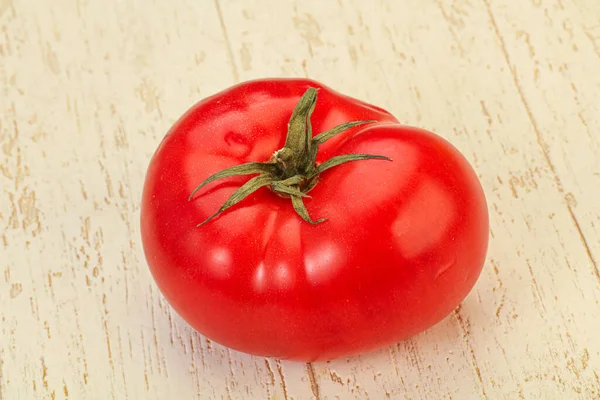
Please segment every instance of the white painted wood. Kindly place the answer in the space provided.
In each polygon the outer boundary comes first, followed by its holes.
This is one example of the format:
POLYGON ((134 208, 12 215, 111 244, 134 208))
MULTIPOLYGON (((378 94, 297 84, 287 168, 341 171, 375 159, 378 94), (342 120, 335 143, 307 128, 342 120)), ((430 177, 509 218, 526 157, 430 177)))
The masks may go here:
POLYGON ((0 0, 0 399, 427 399, 600 399, 600 272, 600 4, 595 0, 336 0, 273 1, 263 0, 86 1, 53 0, 0 0), (229 350, 198 335, 170 310, 150 277, 142 254, 138 228, 140 192, 147 162, 164 133, 189 105, 238 81, 265 76, 307 76, 391 110, 402 121, 436 131, 459 147, 478 170, 490 203, 492 234, 488 262, 476 287, 458 310, 434 328, 408 341, 371 354, 325 363, 304 364, 254 357, 229 350))

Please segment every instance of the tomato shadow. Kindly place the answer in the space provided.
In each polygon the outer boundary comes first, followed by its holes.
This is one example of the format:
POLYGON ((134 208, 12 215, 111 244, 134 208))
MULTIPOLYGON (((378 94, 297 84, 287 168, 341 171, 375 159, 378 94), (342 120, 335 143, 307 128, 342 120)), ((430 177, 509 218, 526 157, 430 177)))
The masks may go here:
POLYGON ((319 388, 319 382, 330 380, 350 386, 350 381, 359 386, 373 383, 373 379, 393 396, 402 396, 403 387, 393 379, 401 377, 407 385, 437 381, 440 369, 451 368, 462 365, 471 365, 473 334, 477 337, 478 346, 488 346, 485 341, 493 342, 495 335, 485 331, 498 325, 490 322, 495 317, 493 307, 484 307, 476 291, 466 298, 460 305, 441 321, 426 331, 388 347, 346 358, 308 363, 253 356, 222 346, 197 332, 172 310, 167 311, 161 307, 168 315, 156 320, 156 333, 170 375, 178 376, 180 384, 187 386, 178 392, 185 393, 194 392, 200 398, 210 397, 211 393, 227 393, 244 398, 267 398, 272 388, 283 384, 310 392, 312 386, 319 388))

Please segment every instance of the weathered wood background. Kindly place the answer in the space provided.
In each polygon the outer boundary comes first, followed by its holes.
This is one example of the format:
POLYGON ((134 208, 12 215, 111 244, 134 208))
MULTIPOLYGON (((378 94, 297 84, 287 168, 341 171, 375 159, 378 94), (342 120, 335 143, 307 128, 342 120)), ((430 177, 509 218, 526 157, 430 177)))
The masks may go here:
POLYGON ((257 0, 0 0, 0 399, 299 399, 600 399, 600 2, 596 0, 311 0, 279 1, 257 0), (307 76, 390 110, 404 122, 433 130, 453 142, 472 162, 482 180, 489 201, 492 227, 489 257, 478 284, 460 308, 440 324, 413 339, 372 354, 325 363, 304 364, 254 357, 228 350, 196 334, 170 310, 151 279, 142 254, 138 225, 140 193, 148 160, 167 129, 193 102, 243 80, 269 76, 307 76))

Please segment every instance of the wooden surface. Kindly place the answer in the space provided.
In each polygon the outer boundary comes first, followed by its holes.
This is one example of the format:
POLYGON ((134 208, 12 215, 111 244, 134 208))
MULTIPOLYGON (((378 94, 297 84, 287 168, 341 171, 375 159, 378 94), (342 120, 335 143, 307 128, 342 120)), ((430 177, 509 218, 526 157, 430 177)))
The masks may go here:
POLYGON ((144 0, 0 0, 0 399, 387 399, 599 399, 600 393, 600 3, 596 0, 295 0, 144 0), (487 262, 478 284, 459 309, 434 328, 410 340, 371 354, 325 363, 304 364, 254 357, 228 350, 192 331, 167 305, 151 279, 142 254, 138 225, 140 193, 148 160, 168 128, 191 104, 238 81, 267 76, 307 76, 389 110, 404 122, 433 130, 453 142, 473 163, 487 192, 491 218, 491 243, 487 262))

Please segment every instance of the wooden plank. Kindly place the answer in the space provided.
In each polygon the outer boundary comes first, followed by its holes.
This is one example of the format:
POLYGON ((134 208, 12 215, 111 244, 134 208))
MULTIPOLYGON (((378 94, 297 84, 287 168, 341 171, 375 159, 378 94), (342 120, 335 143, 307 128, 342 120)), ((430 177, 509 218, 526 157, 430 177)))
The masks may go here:
POLYGON ((145 1, 99 2, 39 1, 33 9, 26 0, 0 0, 0 399, 162 399, 167 397, 198 399, 590 399, 600 397, 600 344, 595 333, 600 329, 600 201, 600 162, 597 155, 600 147, 600 9, 595 1, 513 0, 359 0, 270 2, 262 0, 145 1), (431 129, 453 142, 476 167, 488 196, 492 227, 489 259, 477 286, 458 310, 432 329, 406 342, 366 355, 323 363, 306 364, 254 357, 226 349, 194 332, 173 312, 158 291, 147 270, 139 238, 139 200, 147 161, 170 125, 194 102, 239 81, 268 76, 307 76, 390 110, 405 123, 431 129))

